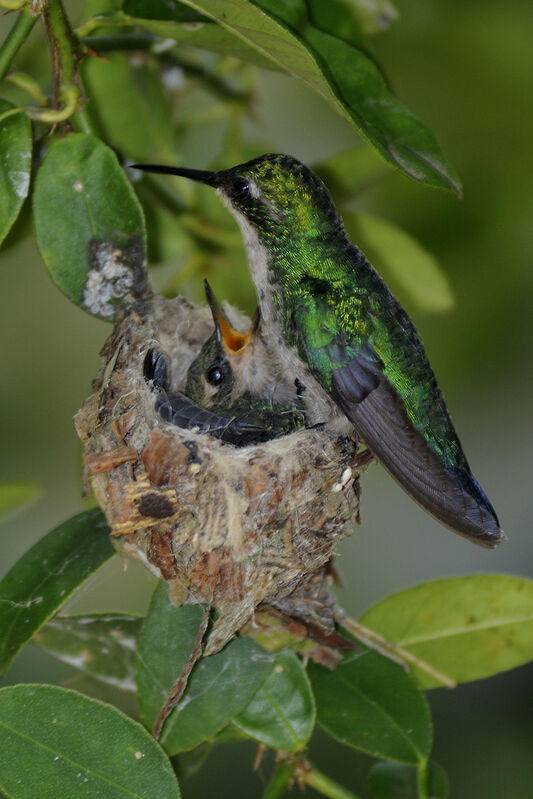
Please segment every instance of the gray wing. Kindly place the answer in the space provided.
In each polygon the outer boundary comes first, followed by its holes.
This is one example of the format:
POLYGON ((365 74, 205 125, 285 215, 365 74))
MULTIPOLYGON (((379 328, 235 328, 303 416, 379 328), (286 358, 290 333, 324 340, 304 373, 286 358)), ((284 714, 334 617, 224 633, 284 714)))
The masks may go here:
POLYGON ((238 446, 245 446, 269 439, 268 431, 263 427, 232 417, 226 417, 212 412, 198 405, 181 392, 169 392, 169 369, 167 356, 155 349, 150 349, 146 354, 143 366, 144 379, 151 385, 155 393, 155 409, 163 419, 183 429, 209 434, 225 442, 238 446))
POLYGON ((486 547, 493 547, 505 539, 498 521, 489 503, 472 475, 447 468, 408 419, 398 394, 382 372, 379 359, 368 346, 345 366, 335 371, 332 376, 332 397, 353 424, 357 432, 378 459, 405 490, 427 511, 452 530, 486 547))
POLYGON ((225 442, 238 446, 245 446, 264 441, 268 436, 268 431, 263 427, 232 417, 226 417, 212 412, 198 405, 184 395, 178 392, 171 393, 160 389, 156 393, 155 408, 163 419, 181 428, 209 434, 225 442))

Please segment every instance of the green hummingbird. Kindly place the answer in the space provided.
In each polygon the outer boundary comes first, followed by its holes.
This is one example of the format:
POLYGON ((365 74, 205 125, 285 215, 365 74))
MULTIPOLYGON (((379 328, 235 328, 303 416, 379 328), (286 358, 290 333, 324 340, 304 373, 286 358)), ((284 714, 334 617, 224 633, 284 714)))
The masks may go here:
POLYGON ((276 376, 268 353, 259 333, 260 315, 257 311, 247 333, 243 334, 234 329, 216 299, 206 279, 204 287, 215 325, 215 329, 189 367, 184 392, 171 392, 167 358, 160 352, 153 349, 146 354, 143 373, 157 392, 156 409, 163 418, 180 427, 210 434, 228 443, 240 446, 261 443, 292 432, 304 426, 305 416, 302 404, 296 394, 294 387, 285 385, 276 376))
POLYGON ((347 420, 377 458, 415 501, 450 529, 484 546, 493 547, 505 539, 494 509, 471 472, 421 340, 411 320, 359 248, 349 241, 326 186, 312 171, 294 157, 269 153, 227 170, 211 171, 142 164, 135 168, 186 177, 214 187, 235 216, 243 234, 252 278, 256 286, 266 342, 279 359, 280 369, 305 388, 304 399, 308 423, 324 422, 342 427, 347 420))

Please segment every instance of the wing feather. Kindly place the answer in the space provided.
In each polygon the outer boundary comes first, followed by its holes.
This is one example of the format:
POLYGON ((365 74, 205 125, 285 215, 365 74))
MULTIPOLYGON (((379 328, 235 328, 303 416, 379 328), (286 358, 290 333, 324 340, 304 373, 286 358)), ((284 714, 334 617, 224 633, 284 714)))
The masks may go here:
POLYGON ((446 468, 408 418, 397 392, 380 370, 378 357, 370 358, 367 351, 333 373, 332 380, 332 396, 341 409, 353 423, 356 430, 378 459, 415 501, 448 527, 484 546, 493 547, 502 541, 503 535, 494 512, 473 478, 466 474, 459 479, 457 474, 446 468))

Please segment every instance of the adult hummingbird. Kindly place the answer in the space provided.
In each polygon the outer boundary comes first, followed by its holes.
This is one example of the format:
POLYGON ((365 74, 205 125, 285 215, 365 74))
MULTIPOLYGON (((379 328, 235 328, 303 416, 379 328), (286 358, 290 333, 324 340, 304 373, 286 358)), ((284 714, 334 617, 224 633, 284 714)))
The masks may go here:
POLYGON ((227 170, 211 171, 143 164, 135 168, 186 177, 214 187, 236 218, 245 240, 251 274, 257 291, 266 340, 278 358, 281 370, 305 388, 304 398, 308 422, 339 423, 340 419, 348 420, 360 438, 413 499, 450 529, 484 546, 493 547, 505 539, 493 507, 472 474, 420 338, 410 318, 358 247, 349 241, 326 187, 311 170, 291 156, 269 153, 227 170))
POLYGON ((204 287, 216 328, 188 368, 184 393, 170 391, 170 378, 167 359, 161 352, 151 349, 145 358, 144 373, 157 393, 156 409, 163 418, 180 427, 210 434, 228 443, 240 446, 260 443, 295 431, 305 425, 304 409, 293 387, 286 385, 276 377, 272 362, 259 333, 260 315, 257 311, 247 333, 243 334, 234 329, 216 299, 206 279, 204 287))

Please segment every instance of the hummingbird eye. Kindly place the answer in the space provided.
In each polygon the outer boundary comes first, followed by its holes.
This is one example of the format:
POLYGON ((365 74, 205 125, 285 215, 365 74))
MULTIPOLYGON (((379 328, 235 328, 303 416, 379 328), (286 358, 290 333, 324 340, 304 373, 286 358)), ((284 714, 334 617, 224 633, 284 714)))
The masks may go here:
POLYGON ((206 378, 209 383, 213 385, 219 385, 223 382, 224 378, 224 374, 222 368, 218 365, 214 364, 208 369, 206 373, 206 378))
POLYGON ((232 198, 238 200, 244 200, 251 196, 250 187, 249 181, 244 178, 238 178, 233 182, 232 189, 232 198))

